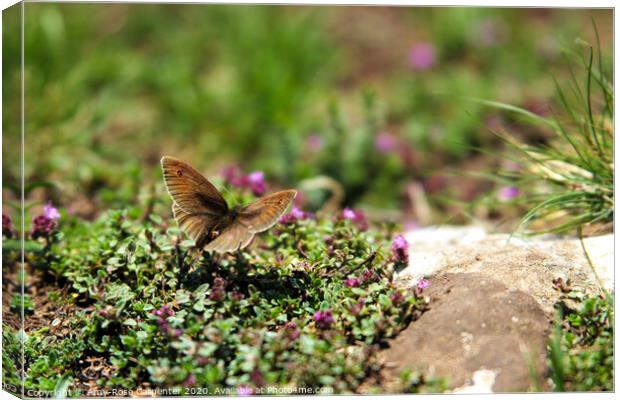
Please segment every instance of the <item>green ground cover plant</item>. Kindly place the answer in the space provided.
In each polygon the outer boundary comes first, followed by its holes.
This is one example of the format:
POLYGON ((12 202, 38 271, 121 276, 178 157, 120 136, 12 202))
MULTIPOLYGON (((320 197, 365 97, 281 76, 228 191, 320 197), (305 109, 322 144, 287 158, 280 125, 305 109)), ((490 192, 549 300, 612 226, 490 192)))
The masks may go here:
MULTIPOLYGON (((264 387, 317 388, 336 393, 351 392, 380 367, 373 355, 385 339, 393 336, 423 312, 427 305, 420 288, 404 290, 393 284, 393 271, 408 261, 407 245, 390 224, 372 230, 354 210, 318 217, 295 208, 248 250, 224 257, 199 252, 169 220, 153 213, 142 219, 143 210, 139 208, 105 212, 95 223, 56 213, 48 205, 49 220, 32 225, 28 237, 41 246, 27 255, 27 272, 41 285, 55 284, 45 288, 55 309, 71 311, 55 313, 55 319, 37 325, 37 308, 25 337, 25 390, 63 391, 119 389, 178 388, 181 394, 199 394, 194 388, 207 388, 212 393, 259 393, 264 387), (101 367, 94 371, 93 363, 101 367)), ((4 343, 6 351, 18 345, 15 333, 5 328, 4 343)), ((19 388, 19 379, 9 371, 4 378, 19 388)), ((248 197, 232 188, 225 193, 232 198, 248 197)), ((12 363, 17 369, 21 363, 17 356, 12 363)))
POLYGON ((554 332, 548 346, 549 356, 550 375, 554 391, 613 391, 614 351, 614 294, 599 295, 587 293, 576 288, 571 288, 570 283, 559 279, 554 282, 556 288, 562 291, 562 296, 557 305, 558 317, 554 332))

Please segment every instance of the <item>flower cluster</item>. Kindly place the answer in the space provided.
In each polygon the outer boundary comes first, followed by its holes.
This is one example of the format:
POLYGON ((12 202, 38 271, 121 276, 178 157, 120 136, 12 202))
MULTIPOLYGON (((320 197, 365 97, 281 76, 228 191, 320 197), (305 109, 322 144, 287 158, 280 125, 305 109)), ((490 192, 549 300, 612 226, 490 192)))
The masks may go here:
POLYGON ((41 237, 45 238, 49 237, 57 225, 56 221, 60 218, 60 214, 57 209, 52 206, 51 202, 48 202, 44 207, 44 214, 34 217, 30 234, 32 239, 36 239, 41 237))
POLYGON ((424 279, 420 279, 416 284, 415 288, 414 289, 414 293, 416 296, 420 296, 422 293, 424 289, 428 288, 430 284, 428 280, 424 279))
POLYGON ((279 220, 280 223, 284 225, 291 225, 295 223, 300 220, 308 219, 313 217, 312 213, 306 212, 295 206, 289 213, 283 215, 279 220))
POLYGON ((408 243, 406 239, 405 239, 403 235, 397 235, 394 239, 391 248, 393 261, 399 264, 403 265, 407 265, 409 261, 409 254, 408 243))
POLYGON ((195 385, 196 385, 196 378, 194 374, 190 374, 187 378, 183 383, 183 386, 186 387, 191 387, 195 385))
POLYGON ((353 287, 359 287, 361 282, 360 281, 358 278, 347 278, 344 283, 346 285, 344 286, 353 287))
POLYGON ((402 291, 403 290, 398 290, 394 292, 390 297, 391 300, 394 305, 399 305, 404 302, 406 298, 402 291))
POLYGON ((300 330, 295 322, 288 322, 284 327, 283 329, 285 336, 289 341, 293 341, 297 339, 300 335, 301 331, 300 330))
POLYGON ((354 210, 350 208, 346 208, 342 211, 341 218, 351 220, 358 228, 360 231, 364 231, 368 229, 368 223, 366 219, 365 214, 360 210, 354 210))
POLYGON ((250 379, 252 382, 256 387, 262 387, 266 385, 266 382, 264 377, 260 370, 256 369, 254 369, 250 375, 250 379))
POLYGON ((222 170, 221 174, 224 178, 227 184, 238 188, 249 188, 255 196, 262 196, 266 191, 267 187, 264 178, 264 173, 261 171, 255 171, 246 175, 236 166, 230 166, 222 170))
POLYGON ((2 235, 7 238, 12 238, 14 235, 11 218, 6 215, 3 212, 2 217, 2 235))
POLYGON ((322 329, 329 329, 334 321, 333 315, 331 310, 327 309, 329 310, 321 311, 317 311, 314 315, 314 319, 318 328, 322 329))
POLYGON ((168 321, 168 317, 173 316, 175 313, 170 306, 165 305, 160 308, 154 311, 153 314, 159 317, 158 320, 158 324, 161 330, 170 336, 175 337, 179 337, 182 333, 182 329, 172 329, 168 321))
POLYGON ((226 292, 225 291, 225 287, 227 283, 223 278, 219 277, 217 277, 216 279, 215 277, 213 284, 213 288, 210 294, 209 299, 215 301, 222 301, 225 297, 226 292))
POLYGON ((361 312, 365 304, 366 300, 363 298, 362 298, 350 309, 350 313, 355 316, 359 315, 361 312))

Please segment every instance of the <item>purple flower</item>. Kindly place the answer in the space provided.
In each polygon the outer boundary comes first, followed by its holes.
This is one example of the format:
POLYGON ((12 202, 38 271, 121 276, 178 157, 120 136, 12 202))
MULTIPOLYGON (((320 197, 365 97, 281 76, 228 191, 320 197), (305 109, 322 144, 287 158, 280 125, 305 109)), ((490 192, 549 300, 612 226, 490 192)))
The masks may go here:
POLYGON ((342 212, 342 217, 346 219, 350 219, 353 220, 356 216, 356 215, 355 211, 349 208, 345 208, 342 212))
POLYGON ((213 286, 216 287, 224 288, 227 284, 226 280, 223 278, 218 276, 218 277, 215 278, 213 282, 213 286))
POLYGON ((403 291, 398 290, 389 297, 394 305, 398 305, 402 303, 405 299, 405 297, 402 292, 403 291))
POLYGON ((248 184, 254 195, 259 196, 265 193, 266 189, 266 185, 264 179, 264 173, 261 171, 255 171, 250 173, 247 177, 248 184))
POLYGON ((263 374, 258 369, 254 369, 250 375, 250 378, 252 382, 253 382, 255 386, 260 387, 265 386, 266 383, 263 374))
POLYGON ((365 300, 366 299, 362 298, 351 308, 351 314, 356 316, 359 315, 362 310, 364 305, 365 305, 365 300))
POLYGON ((182 330, 178 329, 176 330, 172 330, 169 323, 167 319, 175 314, 174 310, 168 305, 163 305, 162 307, 153 311, 153 314, 158 317, 157 323, 162 331, 167 334, 174 337, 178 337, 182 334, 182 330))
POLYGON ((284 330, 289 340, 292 341, 296 340, 300 335, 300 330, 295 322, 289 322, 284 326, 284 330))
POLYGON ((421 289, 425 289, 429 287, 430 284, 428 280, 424 279, 420 279, 415 286, 421 289))
POLYGON ((319 150, 323 147, 324 143, 324 140, 322 136, 318 134, 312 134, 307 138, 306 142, 307 146, 310 151, 315 152, 319 150))
POLYGON ((408 247, 408 243, 406 239, 405 239, 403 235, 397 235, 394 239, 391 248, 393 256, 393 261, 404 264, 408 264, 409 256, 408 247))
POLYGON ((498 198, 503 201, 509 201, 515 198, 519 195, 519 190, 517 187, 511 186, 507 186, 499 190, 498 194, 498 198))
POLYGON ((60 218, 60 214, 57 209, 53 207, 51 201, 49 201, 44 207, 44 215, 48 218, 52 220, 56 220, 60 218))
POLYGON ((314 315, 314 319, 317 325, 320 329, 329 329, 334 321, 332 311, 330 310, 327 310, 323 311, 317 311, 314 315))
POLYGON ((358 287, 360 284, 360 280, 356 278, 347 278, 344 283, 345 283, 346 286, 351 287, 358 287))
POLYGON ((244 182, 243 175, 240 170, 237 166, 232 165, 224 168, 221 172, 221 174, 224 178, 226 183, 234 187, 242 187, 244 182))
POLYGON ((428 69, 432 67, 435 63, 436 59, 435 50, 432 44, 427 42, 423 42, 415 44, 411 47, 409 54, 409 63, 412 68, 416 70, 423 71, 428 69))
POLYGON ((8 238, 12 238, 13 236, 12 222, 10 217, 9 217, 3 213, 2 216, 2 235, 8 238))
POLYGON ((306 212, 295 206, 295 207, 292 208, 291 212, 286 214, 281 217, 279 221, 281 224, 288 225, 293 224, 299 220, 301 220, 306 219, 310 217, 310 214, 306 212))
POLYGON ((162 314, 169 316, 170 316, 174 315, 174 311, 169 305, 165 305, 161 308, 162 314))
POLYGON ((161 330, 167 333, 170 329, 170 326, 168 322, 165 318, 159 318, 158 320, 158 324, 161 330))
POLYGON ((222 301, 225 297, 226 292, 225 291, 225 287, 227 284, 226 280, 221 277, 216 277, 213 282, 213 288, 209 296, 209 299, 215 301, 222 301))
POLYGON ((342 218, 351 220, 358 228, 358 229, 363 231, 368 229, 368 223, 364 214, 361 210, 354 210, 349 208, 345 208, 342 212, 342 218))
POLYGON ((375 148, 381 153, 386 154, 392 152, 397 149, 398 143, 396 137, 390 133, 384 132, 376 136, 375 141, 375 148))
POLYGON ((214 287, 211 292, 209 296, 209 299, 215 301, 221 301, 223 300, 225 296, 225 292, 223 288, 219 287, 214 287))
POLYGON ((191 373, 183 383, 183 386, 186 387, 194 386, 196 383, 196 379, 194 375, 192 374, 191 373))
POLYGON ((240 396, 249 396, 253 394, 253 390, 251 387, 247 386, 239 386, 237 389, 237 394, 240 396))
POLYGON ((231 294, 231 298, 235 301, 239 301, 245 298, 245 295, 241 292, 234 290, 231 294))
POLYGON ((48 237, 52 232, 56 226, 55 220, 51 219, 44 215, 39 215, 33 219, 32 227, 30 234, 33 239, 36 239, 40 237, 48 237))
POLYGON ((221 171, 221 175, 224 177, 226 184, 239 188, 249 188, 255 196, 260 196, 266 192, 266 184, 264 178, 264 173, 261 171, 255 171, 245 176, 238 166, 228 166, 221 171))

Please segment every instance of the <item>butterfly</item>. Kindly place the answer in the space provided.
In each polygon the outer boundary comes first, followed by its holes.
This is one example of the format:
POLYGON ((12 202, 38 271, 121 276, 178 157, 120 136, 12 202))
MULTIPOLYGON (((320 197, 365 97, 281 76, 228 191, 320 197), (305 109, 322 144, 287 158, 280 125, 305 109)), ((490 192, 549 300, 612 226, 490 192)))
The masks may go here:
POLYGON ((173 157, 163 156, 161 162, 165 185, 173 201, 172 209, 174 217, 178 224, 196 244, 196 246, 210 252, 226 253, 244 248, 251 242, 255 234, 266 230, 273 226, 290 205, 297 194, 297 190, 287 190, 276 192, 261 198, 245 206, 229 207, 222 195, 205 177, 188 164, 173 157))

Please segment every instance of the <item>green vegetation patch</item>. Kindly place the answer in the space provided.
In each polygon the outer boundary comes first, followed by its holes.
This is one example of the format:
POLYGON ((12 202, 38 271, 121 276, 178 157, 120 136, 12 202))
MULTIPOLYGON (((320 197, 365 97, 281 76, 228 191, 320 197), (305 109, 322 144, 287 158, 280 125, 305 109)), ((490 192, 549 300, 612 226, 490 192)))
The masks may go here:
POLYGON ((70 302, 74 311, 66 317, 30 333, 26 339, 26 389, 63 391, 80 390, 179 388, 182 394, 205 394, 204 387, 211 393, 258 393, 265 388, 321 388, 327 392, 353 392, 379 366, 373 355, 379 349, 381 342, 397 333, 427 307, 420 290, 406 291, 395 286, 392 279, 392 271, 407 262, 406 243, 400 235, 392 244, 393 227, 386 225, 378 230, 367 230, 353 210, 332 218, 321 218, 295 209, 246 250, 233 255, 217 256, 198 252, 178 229, 169 227, 155 214, 142 221, 130 210, 108 212, 92 223, 76 219, 64 220, 61 230, 39 239, 46 251, 28 254, 29 264, 49 282, 55 282, 68 290, 68 298, 56 298, 57 303, 70 302))
POLYGON ((614 356, 613 339, 613 325, 614 317, 613 294, 599 295, 589 294, 576 289, 571 289, 559 279, 555 285, 564 292, 558 306, 559 321, 556 325, 556 329, 549 344, 549 363, 551 370, 551 376, 555 391, 613 391, 613 360, 614 356))

